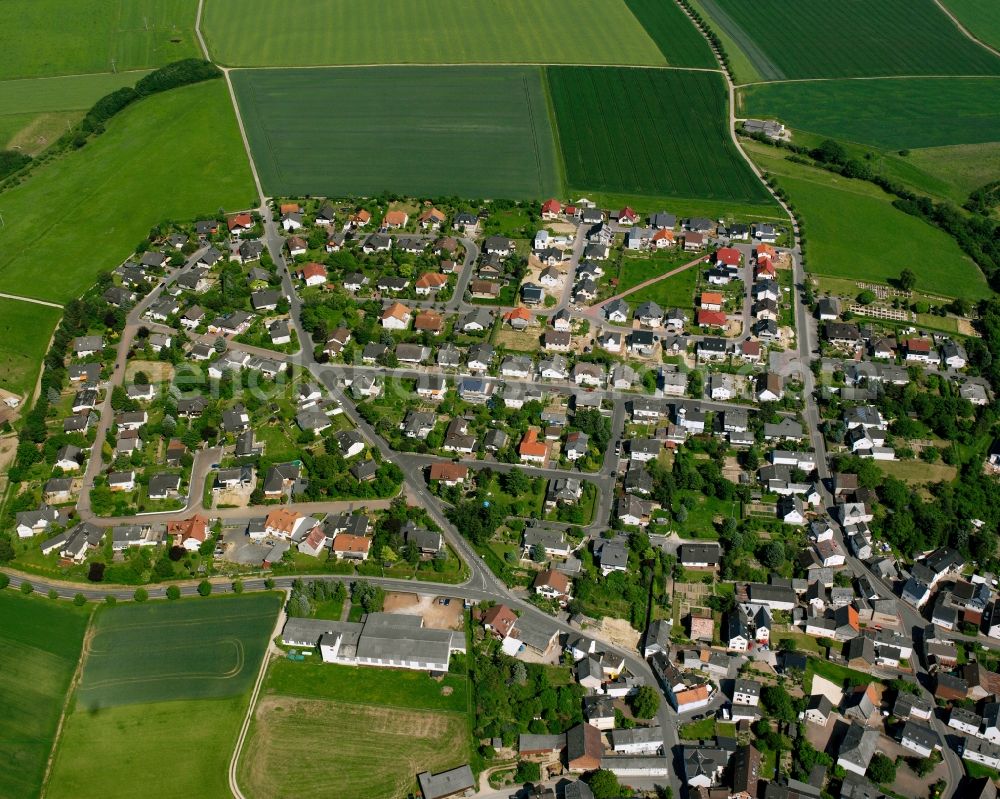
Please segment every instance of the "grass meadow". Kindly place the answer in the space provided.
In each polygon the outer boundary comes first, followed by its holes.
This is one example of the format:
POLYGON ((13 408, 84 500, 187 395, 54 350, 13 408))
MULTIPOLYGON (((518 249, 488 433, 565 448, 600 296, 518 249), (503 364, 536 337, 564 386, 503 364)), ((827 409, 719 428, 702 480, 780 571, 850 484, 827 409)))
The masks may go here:
POLYGON ((384 190, 417 196, 459 195, 469 197, 535 198, 559 193, 557 157, 548 114, 541 70, 535 67, 378 67, 317 70, 239 70, 231 74, 265 192, 276 194, 376 195, 384 190))
POLYGON ((572 63, 664 65, 665 57, 622 0, 551 0, 543 4, 530 0, 497 0, 469 3, 458 0, 373 0, 360 9, 348 0, 316 0, 293 8, 266 0, 206 0, 202 28, 214 59, 227 66, 273 66, 498 63, 572 63))
POLYGON ((60 309, 0 297, 0 387, 20 395, 28 394, 34 387, 41 362, 47 349, 52 333, 61 317, 60 309))
POLYGON ((0 797, 26 797, 39 795, 47 761, 51 751, 61 713, 79 657, 90 609, 18 594, 8 590, 0 592, 0 705, 3 709, 0 722, 0 797))
POLYGON ((0 30, 15 33, 6 37, 0 55, 0 80, 17 78, 135 70, 159 66, 179 59, 198 55, 193 33, 198 0, 75 0, 69 3, 58 0, 5 0, 0 5, 0 30))
POLYGON ((982 78, 847 80, 753 85, 740 89, 740 114, 751 117, 777 118, 792 128, 887 149, 902 149, 1000 141, 1000 121, 995 110, 1000 104, 1000 78, 982 78))
POLYGON ((448 675, 443 684, 430 679, 426 673, 372 668, 353 668, 315 662, 297 663, 283 660, 272 662, 239 765, 239 782, 247 796, 256 799, 278 796, 326 795, 332 783, 344 799, 366 799, 373 796, 402 799, 415 790, 415 774, 423 770, 441 771, 468 761, 469 751, 468 683, 464 676, 448 675))
POLYGON ((1000 5, 993 0, 944 0, 944 4, 972 34, 982 41, 1000 50, 1000 5))
POLYGON ((551 67, 546 69, 563 156, 567 183, 572 191, 620 193, 772 205, 769 195, 732 144, 726 128, 726 92, 722 76, 713 73, 617 68, 551 67))
POLYGON ((919 219, 901 212, 891 205, 892 197, 871 183, 847 179, 824 170, 787 161, 780 152, 764 145, 748 144, 747 150, 762 169, 771 173, 788 194, 804 223, 806 242, 806 268, 812 274, 884 282, 897 277, 903 268, 910 268, 917 276, 917 289, 942 296, 961 296, 973 301, 990 295, 983 274, 947 234, 919 219))
POLYGON ((56 799, 123 799, 135 795, 134 775, 142 773, 143 796, 155 799, 180 796, 229 797, 226 772, 251 689, 264 656, 282 598, 274 593, 123 605, 98 610, 94 634, 85 653, 83 675, 58 748, 47 794, 56 799))
POLYGON ((5 220, 0 232, 0 291, 63 303, 79 295, 92 284, 98 272, 116 267, 157 222, 216 213, 219 208, 245 208, 254 202, 255 192, 224 81, 218 80, 170 91, 138 102, 111 121, 106 132, 81 148, 37 169, 26 182, 0 194, 0 212, 5 220))
POLYGON ((1000 75, 1000 59, 962 34, 932 0, 881 0, 877 3, 840 2, 832 3, 825 0, 801 0, 790 13, 785 0, 698 0, 713 22, 727 31, 765 80, 821 77, 825 78, 900 75, 1000 75))
MULTIPOLYGON (((643 302, 652 301, 664 308, 678 307, 688 312, 693 320, 694 294, 701 266, 694 266, 679 273, 630 294, 626 299, 634 308, 643 302)), ((646 272, 640 266, 648 266, 649 262, 646 262, 625 258, 623 268, 627 280, 631 280, 631 273, 638 271, 640 275, 646 272)), ((658 271, 661 274, 689 261, 689 257, 672 264, 666 265, 658 271)))

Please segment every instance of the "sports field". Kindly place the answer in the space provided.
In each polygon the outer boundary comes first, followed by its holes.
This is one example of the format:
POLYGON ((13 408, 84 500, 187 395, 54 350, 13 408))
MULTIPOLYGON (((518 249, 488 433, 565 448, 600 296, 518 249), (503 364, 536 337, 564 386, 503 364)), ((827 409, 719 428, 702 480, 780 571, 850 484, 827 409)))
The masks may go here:
POLYGON ((0 797, 27 797, 39 795, 46 763, 51 751, 59 719, 79 656, 90 609, 18 594, 9 590, 0 592, 0 708, 0 765, 0 797))
POLYGON ((541 70, 535 67, 389 67, 315 70, 242 70, 231 73, 264 191, 274 195, 323 194, 336 196, 377 194, 385 190, 422 197, 448 195, 495 198, 534 198, 558 193, 557 157, 547 110, 541 70))
POLYGON ((861 77, 895 75, 1000 75, 1000 59, 963 35, 932 0, 880 0, 876 3, 859 0, 800 0, 791 10, 785 0, 697 0, 712 20, 742 51, 763 80, 821 77, 861 77))
POLYGON ((260 799, 278 796, 326 796, 334 783, 343 799, 366 799, 373 796, 402 799, 415 790, 415 775, 422 770, 439 771, 467 763, 470 743, 467 686, 466 678, 450 675, 444 687, 423 673, 393 670, 343 668, 329 664, 275 661, 270 668, 239 765, 239 783, 248 797, 260 799))
POLYGON ((82 678, 57 751, 48 793, 52 797, 108 799, 135 795, 134 774, 142 773, 143 797, 227 797, 226 769, 247 704, 248 695, 269 642, 281 600, 275 593, 124 605, 100 609, 86 651, 82 678))
POLYGON ((750 117, 776 118, 793 128, 888 149, 898 149, 1000 141, 1000 118, 996 111, 1000 104, 1000 78, 980 78, 851 80, 761 84, 740 89, 741 114, 750 117))
POLYGON ((228 66, 269 66, 500 63, 575 63, 652 65, 665 63, 663 54, 625 4, 625 0, 501 0, 471 3, 460 0, 371 0, 361 8, 348 0, 316 0, 293 7, 266 0, 206 0, 202 28, 214 60, 228 66))
POLYGON ((28 181, 3 193, 0 209, 5 223, 0 229, 0 291, 62 303, 84 292, 99 271, 113 269, 158 222, 217 212, 219 208, 248 208, 256 195, 225 84, 218 80, 166 92, 140 101, 109 122, 107 131, 82 148, 36 170, 28 181))
POLYGON ((905 266, 917 274, 917 289, 935 294, 976 300, 990 295, 984 276, 976 265, 962 253, 952 238, 924 221, 895 209, 891 204, 892 197, 870 183, 847 179, 823 170, 790 162, 774 149, 751 143, 747 149, 762 168, 775 175, 779 185, 785 189, 804 222, 806 242, 806 265, 811 274, 883 282, 896 278, 905 266))
POLYGON ((975 37, 999 50, 1000 48, 1000 5, 994 0, 944 0, 944 4, 975 37))
POLYGON ((198 54, 194 39, 194 28, 197 0, 15 0, 4 0, 0 5, 0 29, 8 32, 0 56, 0 79, 134 70, 153 67, 198 54))
POLYGON ((772 205, 769 195, 736 150, 726 129, 727 99, 723 77, 714 73, 618 68, 552 67, 546 69, 563 156, 567 183, 572 193, 581 191, 655 195, 665 197, 690 198, 772 205))
POLYGON ((61 317, 60 309, 0 297, 0 387, 20 395, 28 392, 34 388, 40 364, 48 347, 52 332, 61 317))

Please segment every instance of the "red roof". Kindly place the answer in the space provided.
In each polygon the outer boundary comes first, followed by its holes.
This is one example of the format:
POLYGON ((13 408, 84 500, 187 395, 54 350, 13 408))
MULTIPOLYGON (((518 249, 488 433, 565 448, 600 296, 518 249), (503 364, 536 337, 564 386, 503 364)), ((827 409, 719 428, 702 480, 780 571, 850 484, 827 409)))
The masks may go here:
POLYGON ((519 445, 519 453, 521 456, 538 457, 545 458, 548 453, 548 448, 545 443, 537 441, 538 431, 534 428, 530 428, 525 434, 519 445))
POLYGON ((710 305, 722 305, 723 301, 723 297, 721 293, 713 292, 703 292, 701 295, 701 300, 700 304, 703 306, 710 305))
POLYGON ((913 338, 906 341, 906 348, 909 352, 924 353, 929 353, 931 349, 931 342, 925 339, 913 338))
POLYGON ((386 212, 384 219, 384 223, 387 225, 403 226, 407 220, 407 214, 402 211, 394 210, 386 212))
POLYGON ((188 539, 192 539, 203 543, 207 539, 208 519, 198 514, 187 520, 168 522, 167 529, 167 534, 178 538, 180 542, 188 539))
POLYGON ((282 214, 291 213, 296 213, 300 211, 300 206, 296 203, 284 203, 280 205, 280 211, 282 214))
POLYGON ((619 213, 619 219, 625 219, 636 220, 638 217, 637 213, 630 207, 626 205, 619 213))
POLYGON ((333 538, 332 549, 336 552, 359 553, 368 553, 372 540, 364 536, 357 536, 345 533, 340 533, 333 538))
POLYGON ((762 261, 758 261, 755 271, 755 275, 759 275, 763 274, 772 275, 776 275, 776 268, 770 260, 766 260, 762 261))
POLYGON ((483 614, 482 619, 484 626, 489 626, 503 636, 507 636, 516 623, 517 617, 510 608, 502 604, 497 604, 490 608, 483 614))
POLYGON ((327 276, 327 270, 323 265, 313 262, 311 262, 304 265, 301 270, 302 278, 307 280, 310 278, 319 276, 326 280, 327 276))
POLYGON ((757 259, 771 259, 776 255, 777 251, 773 246, 765 243, 760 243, 755 249, 757 259))
POLYGON ((519 306, 504 314, 504 320, 509 322, 516 319, 520 319, 526 321, 530 321, 532 317, 531 313, 526 308, 519 306))
POLYGON ((727 316, 724 312, 720 311, 698 310, 697 324, 700 326, 724 326, 727 321, 727 316))
POLYGON ((758 341, 744 341, 741 346, 741 351, 746 355, 752 355, 759 356, 761 353, 761 343, 758 341))
POLYGON ((565 574, 552 570, 547 570, 539 573, 534 580, 533 587, 537 588, 539 587, 548 586, 562 594, 567 594, 569 590, 569 580, 565 574))
POLYGON ((468 474, 468 467, 448 462, 436 462, 431 465, 429 476, 431 481, 443 480, 448 482, 460 480, 464 480, 468 474))
POLYGON ((559 214, 562 210, 561 205, 559 201, 553 198, 548 200, 543 203, 541 210, 544 215, 544 213, 559 214))
POLYGON ((238 227, 252 227, 253 221, 250 213, 240 213, 229 217, 227 220, 228 229, 231 231, 238 227))
POLYGON ((415 283, 415 288, 427 288, 440 287, 446 285, 448 281, 446 276, 439 273, 426 272, 419 277, 415 283))
POLYGON ((716 262, 732 266, 738 266, 740 262, 741 256, 740 252, 736 248, 726 247, 724 248, 720 248, 716 253, 716 262))
POLYGON ((365 209, 360 209, 353 217, 352 221, 361 224, 366 224, 371 218, 371 214, 365 209))

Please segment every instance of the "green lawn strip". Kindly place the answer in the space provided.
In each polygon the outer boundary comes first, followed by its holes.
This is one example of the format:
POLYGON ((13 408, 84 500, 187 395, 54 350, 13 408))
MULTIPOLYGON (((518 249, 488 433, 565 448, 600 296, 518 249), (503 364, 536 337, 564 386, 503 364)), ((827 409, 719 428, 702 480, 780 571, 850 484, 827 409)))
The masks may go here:
POLYGON ((132 86, 148 73, 147 69, 135 71, 7 80, 0 81, 0 107, 5 115, 9 113, 43 112, 69 110, 87 110, 101 97, 125 86, 132 86))
POLYGON ((41 362, 47 349, 52 334, 62 314, 59 309, 21 301, 0 298, 0 387, 22 396, 31 392, 34 388, 41 362))
POLYGON ((359 704, 372 704, 393 707, 466 713, 468 698, 468 680, 464 675, 447 674, 440 683, 432 679, 424 672, 346 666, 321 662, 317 653, 303 663, 283 660, 272 663, 263 687, 268 694, 335 700, 359 704), (449 695, 442 688, 451 688, 449 695))
POLYGON ((321 70, 238 70, 231 74, 265 191, 280 194, 376 194, 384 190, 417 196, 459 195, 476 197, 535 198, 559 193, 558 162, 539 67, 377 67, 321 70))
POLYGON ((676 2, 662 2, 662 0, 625 0, 629 9, 657 45, 670 65, 714 69, 720 68, 707 41, 676 2))
POLYGON ((830 680, 839 686, 843 686, 850 681, 855 685, 861 685, 871 681, 871 675, 834 663, 821 657, 812 657, 807 660, 806 672, 804 676, 803 685, 806 690, 811 689, 812 677, 815 674, 830 680))
POLYGON ((75 0, 71 4, 53 0, 5 0, 0 6, 0 29, 17 33, 7 37, 0 58, 0 79, 124 71, 160 66, 179 59, 201 55, 194 40, 194 26, 198 0, 134 0, 112 3, 101 0, 75 0))
POLYGON ((961 296, 974 300, 990 295, 985 279, 977 266, 960 251, 954 240, 942 231, 893 207, 890 196, 871 183, 848 179, 820 169, 786 161, 780 152, 762 145, 748 144, 747 149, 762 168, 776 176, 777 183, 784 188, 804 222, 806 242, 806 268, 813 274, 881 282, 896 278, 905 264, 916 273, 918 289, 945 296, 961 296))
POLYGON ((831 77, 870 77, 886 75, 957 75, 1000 74, 1000 59, 966 37, 931 0, 886 0, 865 6, 864 24, 858 24, 858 7, 852 3, 830 3, 823 0, 803 0, 795 5, 795 14, 789 14, 784 0, 757 0, 750 4, 743 0, 701 0, 719 8, 745 36, 738 42, 745 47, 759 48, 786 78, 831 77), (831 32, 848 32, 851 37, 851 47, 845 48, 841 37, 831 32))
POLYGON ((719 73, 624 68, 548 67, 546 73, 553 102, 567 181, 571 187, 583 187, 586 191, 663 197, 696 198, 722 203, 770 205, 771 198, 733 145, 725 125, 727 96, 724 81, 719 73))
POLYGON ((992 0, 943 0, 944 4, 975 37, 999 50, 1000 48, 1000 5, 992 0))
POLYGON ((189 796, 201 799, 224 799, 232 795, 228 787, 228 767, 237 735, 246 712, 248 696, 242 695, 223 699, 167 701, 99 708, 92 711, 77 708, 66 720, 47 790, 50 799, 130 799, 136 795, 137 780, 141 780, 141 794, 146 799, 172 799, 179 796, 189 796))
POLYGON ((824 81, 762 84, 740 88, 741 114, 750 117, 777 118, 790 127, 891 150, 910 148, 994 142, 998 139, 998 125, 994 110, 1000 102, 1000 77, 934 78, 824 81), (947 119, 949 124, 940 124, 941 119, 947 119))
POLYGON ((0 194, 0 210, 6 223, 0 230, 0 290, 64 303, 90 286, 99 271, 113 269, 159 221, 216 214, 219 208, 245 208, 255 203, 251 177, 224 81, 216 80, 156 95, 132 105, 109 123, 107 131, 86 146, 36 170, 29 181, 0 194), (66 242, 73 242, 73 251, 86 257, 69 257, 66 242), (57 268, 59 280, 39 280, 57 268))
POLYGON ((772 221, 789 224, 788 216, 771 199, 764 204, 744 202, 722 201, 691 197, 675 197, 653 194, 633 194, 618 192, 595 191, 579 186, 570 186, 565 193, 573 198, 585 196, 601 207, 619 209, 629 205, 641 215, 667 210, 680 218, 692 216, 706 216, 710 218, 723 218, 734 221, 772 221))
POLYGON ((78 660, 90 610, 36 597, 25 597, 12 591, 1 591, 0 596, 0 704, 4 709, 0 722, 0 761, 8 766, 0 770, 0 796, 36 796, 40 791, 47 761, 52 748, 59 719, 78 660))
MULTIPOLYGON (((297 7, 293 13, 267 0, 206 0, 202 27, 214 59, 227 66, 278 66, 461 63, 577 63, 659 65, 665 62, 660 50, 622 0, 553 0, 544 4, 526 0, 497 0, 487 3, 464 3, 459 0, 438 0, 433 3, 415 3, 408 0, 372 0, 363 13, 346 0, 319 0, 297 7)), ((456 121, 460 122, 462 109, 455 107, 456 121)))

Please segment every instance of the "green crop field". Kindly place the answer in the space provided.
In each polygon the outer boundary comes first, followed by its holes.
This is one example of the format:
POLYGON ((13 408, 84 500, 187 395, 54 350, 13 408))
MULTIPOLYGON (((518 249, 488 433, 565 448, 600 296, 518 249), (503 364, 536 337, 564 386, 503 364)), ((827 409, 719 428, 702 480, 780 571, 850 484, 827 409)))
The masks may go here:
POLYGON ((107 131, 82 148, 38 169, 27 182, 0 194, 0 210, 5 224, 0 229, 0 291, 62 303, 80 294, 93 283, 98 271, 113 269, 158 222, 171 219, 187 220, 198 215, 216 213, 219 208, 247 208, 254 200, 255 192, 224 81, 217 80, 164 93, 140 101, 109 122, 107 131))
POLYGON ((748 149, 760 167, 776 176, 777 183, 786 190, 804 223, 806 240, 806 268, 814 274, 853 279, 884 282, 897 277, 905 265, 917 274, 917 289, 944 296, 959 296, 974 300, 990 295, 984 276, 976 265, 962 253, 951 237, 925 222, 895 209, 891 204, 892 197, 870 183, 847 179, 820 169, 789 162, 777 150, 752 143, 748 149))
POLYGON ((55 799, 124 799, 135 795, 135 774, 142 773, 143 796, 155 799, 188 796, 223 799, 228 796, 227 767, 246 710, 250 689, 257 676, 282 599, 274 593, 123 605, 100 609, 85 657, 83 675, 56 754, 47 794, 55 799))
POLYGON ((46 764, 52 748, 61 712, 79 656, 90 610, 34 597, 25 597, 9 590, 0 592, 0 705, 3 709, 0 722, 0 797, 26 797, 39 795, 46 764))
POLYGON ((276 661, 270 667, 239 765, 239 783, 249 798, 260 799, 276 796, 324 795, 332 784, 337 784, 337 795, 349 799, 383 798, 403 799, 415 789, 415 774, 423 770, 440 771, 468 762, 469 752, 468 686, 465 676, 449 675, 444 686, 422 673, 372 668, 345 668, 331 664, 276 661))
POLYGON ((550 67, 547 72, 568 184, 572 191, 607 192, 773 205, 769 195, 732 144, 726 127, 727 101, 723 77, 714 73, 618 68, 550 67))
POLYGON ((0 387, 22 396, 34 388, 40 364, 46 352, 51 335, 62 315, 59 309, 16 300, 0 298, 0 387))
POLYGON ((245 692, 254 680, 272 628, 279 603, 275 595, 258 594, 237 599, 226 597, 204 601, 132 604, 101 612, 97 618, 77 696, 77 704, 83 712, 125 704, 235 696, 245 692))
POLYGON ((663 54, 622 0, 495 0, 469 3, 458 0, 371 0, 362 9, 348 0, 316 0, 293 8, 266 0, 207 0, 201 26, 214 59, 228 66, 271 66, 493 63, 574 63, 655 65, 665 63, 663 54))
POLYGON ((0 29, 8 32, 0 56, 0 79, 134 70, 157 66, 198 54, 194 34, 197 0, 17 0, 4 0, 0 5, 0 29))
POLYGON ((385 190, 418 196, 458 195, 472 197, 536 198, 558 193, 557 160, 539 67, 390 67, 316 70, 240 70, 231 74, 264 189, 271 194, 372 195, 385 190))
POLYGON ((719 66, 706 39, 675 2, 665 2, 661 0, 625 0, 629 9, 642 25, 671 65, 715 69, 719 66))
POLYGON ((993 0, 944 0, 944 4, 974 36, 995 48, 1000 49, 1000 5, 993 0))
POLYGON ((860 0, 801 0, 791 10, 785 0, 697 0, 713 23, 728 34, 764 80, 822 77, 861 77, 895 75, 1000 75, 1000 59, 963 35, 932 0, 880 0, 877 4, 860 0))
POLYGON ((995 110, 1000 104, 1000 78, 934 79, 929 78, 779 83, 749 86, 740 90, 741 116, 778 118, 792 128, 889 149, 897 149, 1000 141, 1000 120, 995 110))

